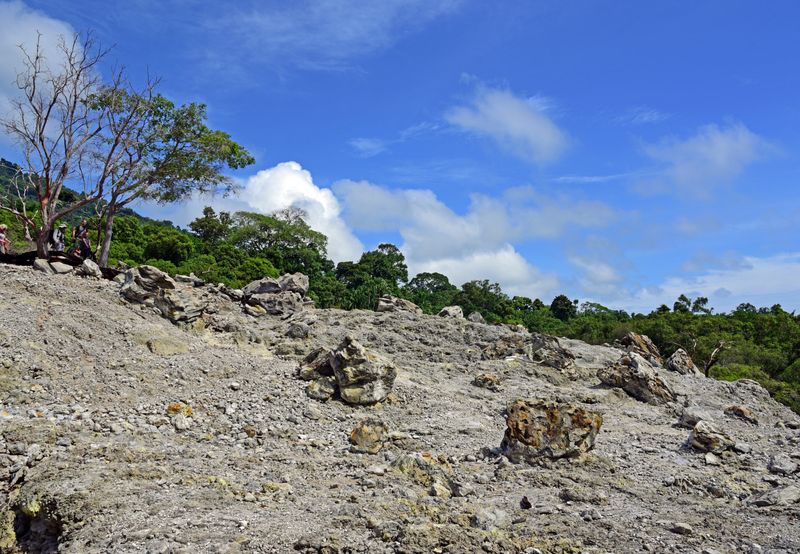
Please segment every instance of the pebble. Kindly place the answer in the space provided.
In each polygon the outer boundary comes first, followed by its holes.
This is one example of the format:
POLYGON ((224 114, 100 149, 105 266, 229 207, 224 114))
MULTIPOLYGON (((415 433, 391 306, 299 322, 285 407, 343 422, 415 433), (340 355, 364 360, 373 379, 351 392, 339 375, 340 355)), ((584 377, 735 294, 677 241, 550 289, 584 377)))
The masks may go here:
POLYGON ((671 526, 670 531, 677 534, 682 535, 692 535, 694 532, 693 528, 689 525, 685 523, 680 522, 676 522, 671 526))

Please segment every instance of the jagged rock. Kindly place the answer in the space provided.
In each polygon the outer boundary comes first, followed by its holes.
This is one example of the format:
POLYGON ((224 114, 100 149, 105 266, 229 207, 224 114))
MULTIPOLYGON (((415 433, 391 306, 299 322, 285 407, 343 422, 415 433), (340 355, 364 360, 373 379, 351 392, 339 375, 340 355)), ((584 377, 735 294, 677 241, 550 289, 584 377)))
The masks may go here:
POLYGON ((695 426, 690 436, 690 444, 696 449, 705 452, 720 453, 733 447, 734 441, 726 434, 718 429, 711 423, 704 421, 699 421, 695 426))
POLYGON ((736 417, 754 425, 758 425, 758 420, 754 413, 748 408, 744 406, 738 405, 734 405, 727 407, 724 411, 725 414, 731 416, 736 417))
POLYGON ((463 309, 459 306, 448 306, 443 308, 438 314, 441 317, 461 319, 464 319, 463 309))
POLYGON ((659 366, 663 365, 663 360, 658 349, 648 336, 630 332, 623 337, 621 342, 627 349, 628 352, 635 352, 654 365, 659 366))
POLYGON ((599 413, 589 411, 575 405, 554 402, 518 399, 509 405, 506 421, 507 426, 500 450, 513 462, 527 461, 532 462, 541 457, 552 458, 577 457, 593 449, 595 438, 601 427, 603 419, 599 413))
POLYGON ((482 359, 487 360, 504 359, 516 355, 523 355, 527 352, 526 348, 527 344, 526 339, 523 335, 516 334, 504 336, 482 349, 482 359))
POLYGON ((376 310, 378 312, 407 312, 419 315, 423 315, 423 310, 414 303, 407 300, 388 295, 379 298, 376 310))
POLYGON ((194 322, 200 318, 208 307, 209 303, 204 297, 191 292, 191 289, 163 289, 154 297, 154 304, 161 312, 164 317, 175 323, 190 323, 194 322))
POLYGON ((368 352, 365 347, 348 335, 337 348, 331 358, 331 364, 338 384, 340 397, 347 403, 356 404, 371 404, 382 401, 390 394, 397 374, 395 367, 386 359, 374 353, 368 352))
POLYGON ((384 423, 377 419, 369 418, 359 422, 352 431, 349 438, 351 445, 351 450, 355 452, 374 454, 382 449, 384 442, 384 437, 387 432, 387 428, 384 423))
POLYGON ((193 272, 188 275, 183 275, 179 274, 175 276, 174 281, 190 285, 194 287, 200 287, 205 285, 207 283, 202 279, 198 278, 193 272))
POLYGON ((282 291, 298 293, 301 297, 305 297, 309 289, 309 278, 304 274, 298 272, 291 274, 286 274, 280 277, 278 281, 282 291))
POLYGON ((798 470, 798 464, 792 461, 791 457, 784 453, 778 453, 771 457, 768 464, 768 470, 772 473, 782 475, 790 475, 794 473, 798 470))
POLYGON ((475 311, 475 312, 470 313, 467 318, 471 322, 484 324, 487 322, 486 321, 480 312, 475 311))
POLYGON ((174 280, 164 272, 152 266, 143 265, 136 268, 131 268, 125 272, 125 280, 120 289, 120 295, 130 302, 155 306, 164 317, 175 323, 189 324, 198 320, 210 304, 203 294, 194 292, 193 288, 182 284, 180 289, 174 280))
POLYGON ((298 369, 298 378, 305 380, 313 380, 323 376, 334 377, 333 368, 331 364, 331 360, 333 352, 324 348, 317 348, 307 355, 302 361, 298 369))
POLYGON ((336 382, 334 378, 329 376, 321 376, 313 380, 307 385, 306 392, 307 396, 315 400, 326 401, 333 397, 336 394, 337 388, 336 382))
POLYGON ((679 348, 666 360, 666 369, 685 375, 696 374, 703 374, 696 366, 687 352, 681 348, 679 348))
POLYGON ((263 308, 267 314, 278 316, 287 316, 298 312, 304 310, 304 303, 302 297, 297 292, 283 291, 275 293, 259 293, 253 294, 248 297, 248 303, 254 304, 263 308))
POLYGON ((60 262, 55 261, 55 262, 50 263, 51 268, 53 269, 56 274, 66 274, 71 272, 74 270, 73 266, 60 262))
POLYGON ((800 501, 800 488, 793 485, 787 485, 789 486, 777 487, 769 490, 756 496, 750 500, 751 504, 761 507, 766 506, 782 506, 794 504, 800 501))
POLYGON ((54 274, 55 272, 46 259, 38 258, 33 261, 33 267, 35 270, 43 272, 47 274, 54 274))
POLYGON ((161 290, 171 290, 176 288, 175 281, 164 272, 152 266, 147 265, 143 265, 136 268, 131 268, 125 272, 125 280, 120 289, 120 295, 127 300, 131 302, 144 304, 150 301, 151 303, 161 290))
POLYGON ((567 349, 561 346, 557 338, 547 335, 536 333, 532 333, 526 349, 526 354, 531 360, 555 369, 564 370, 568 370, 573 368, 575 364, 575 355, 567 349))
POLYGON ((251 282, 242 289, 243 294, 247 297, 258 294, 264 294, 277 293, 282 291, 281 285, 277 279, 271 278, 265 278, 251 282))
POLYGON ((656 369, 640 355, 634 352, 630 352, 621 357, 616 363, 598 370, 597 375, 601 382, 607 385, 620 388, 634 398, 652 404, 659 404, 673 401, 676 397, 674 393, 664 381, 659 377, 656 369))
POLYGON ((80 266, 76 267, 74 271, 76 275, 88 277, 99 278, 103 277, 102 271, 98 265, 92 260, 87 258, 82 263, 80 266))
POLYGON ((501 381, 499 377, 495 374, 491 373, 480 373, 473 379, 472 384, 480 388, 485 388, 496 392, 501 389, 501 381))

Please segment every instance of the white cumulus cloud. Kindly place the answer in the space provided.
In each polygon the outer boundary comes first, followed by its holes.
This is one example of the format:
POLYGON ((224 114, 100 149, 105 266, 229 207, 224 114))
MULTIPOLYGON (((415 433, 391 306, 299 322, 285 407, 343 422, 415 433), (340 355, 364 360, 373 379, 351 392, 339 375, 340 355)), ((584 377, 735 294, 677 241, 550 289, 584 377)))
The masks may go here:
POLYGON ((662 178, 672 187, 677 187, 680 191, 698 195, 707 195, 717 187, 730 184, 751 164, 764 156, 771 148, 767 141, 739 122, 725 126, 720 126, 713 124, 701 127, 695 135, 685 139, 671 138, 645 148, 645 152, 651 159, 664 164, 662 178))
POLYGON ((65 22, 50 17, 43 13, 27 7, 22 1, 0 2, 0 116, 7 115, 10 107, 10 100, 20 94, 16 82, 17 75, 23 70, 23 56, 20 45, 30 51, 35 48, 38 34, 41 34, 40 47, 51 66, 56 66, 59 59, 58 41, 61 36, 68 38, 74 34, 73 28, 65 22))
POLYGON ((566 133, 559 128, 547 114, 549 104, 543 102, 541 97, 522 98, 507 90, 489 88, 481 86, 477 90, 471 105, 454 107, 446 113, 445 117, 448 122, 466 131, 493 139, 498 145, 516 156, 540 166, 559 159, 569 145, 569 139, 566 133))
POLYGON ((304 169, 296 162, 291 161, 278 164, 272 168, 260 171, 246 180, 239 198, 253 208, 265 214, 289 207, 298 207, 308 214, 307 223, 314 229, 326 235, 329 239, 328 254, 335 261, 349 260, 357 258, 363 250, 362 244, 350 230, 340 216, 341 210, 338 200, 329 189, 319 187, 314 183, 310 172, 304 169))

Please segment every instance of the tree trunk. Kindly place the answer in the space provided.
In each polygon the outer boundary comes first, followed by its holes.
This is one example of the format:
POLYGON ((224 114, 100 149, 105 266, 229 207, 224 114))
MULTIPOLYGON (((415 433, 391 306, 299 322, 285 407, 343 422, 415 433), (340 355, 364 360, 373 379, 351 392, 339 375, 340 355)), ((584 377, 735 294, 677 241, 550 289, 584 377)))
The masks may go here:
POLYGON ((42 258, 47 258, 49 250, 49 237, 52 224, 45 221, 42 226, 42 228, 36 239, 37 253, 37 257, 42 258))
POLYGON ((105 267, 107 266, 113 230, 113 221, 116 209, 113 205, 109 205, 108 208, 105 225, 102 245, 98 262, 101 267, 105 267))

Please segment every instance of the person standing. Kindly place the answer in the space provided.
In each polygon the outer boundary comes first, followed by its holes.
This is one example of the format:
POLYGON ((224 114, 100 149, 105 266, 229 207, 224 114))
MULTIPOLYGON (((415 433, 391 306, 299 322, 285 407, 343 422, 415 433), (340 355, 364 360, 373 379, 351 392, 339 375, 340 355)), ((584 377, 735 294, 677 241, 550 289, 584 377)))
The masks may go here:
POLYGON ((66 224, 61 223, 53 232, 51 238, 51 250, 54 252, 63 252, 65 247, 65 242, 66 224))
POLYGON ((73 241, 78 241, 84 232, 88 231, 88 222, 86 218, 83 218, 78 226, 73 228, 72 237, 73 241))
POLYGON ((8 232, 8 228, 6 224, 0 224, 0 254, 6 254, 10 253, 11 247, 11 243, 7 236, 8 232))

